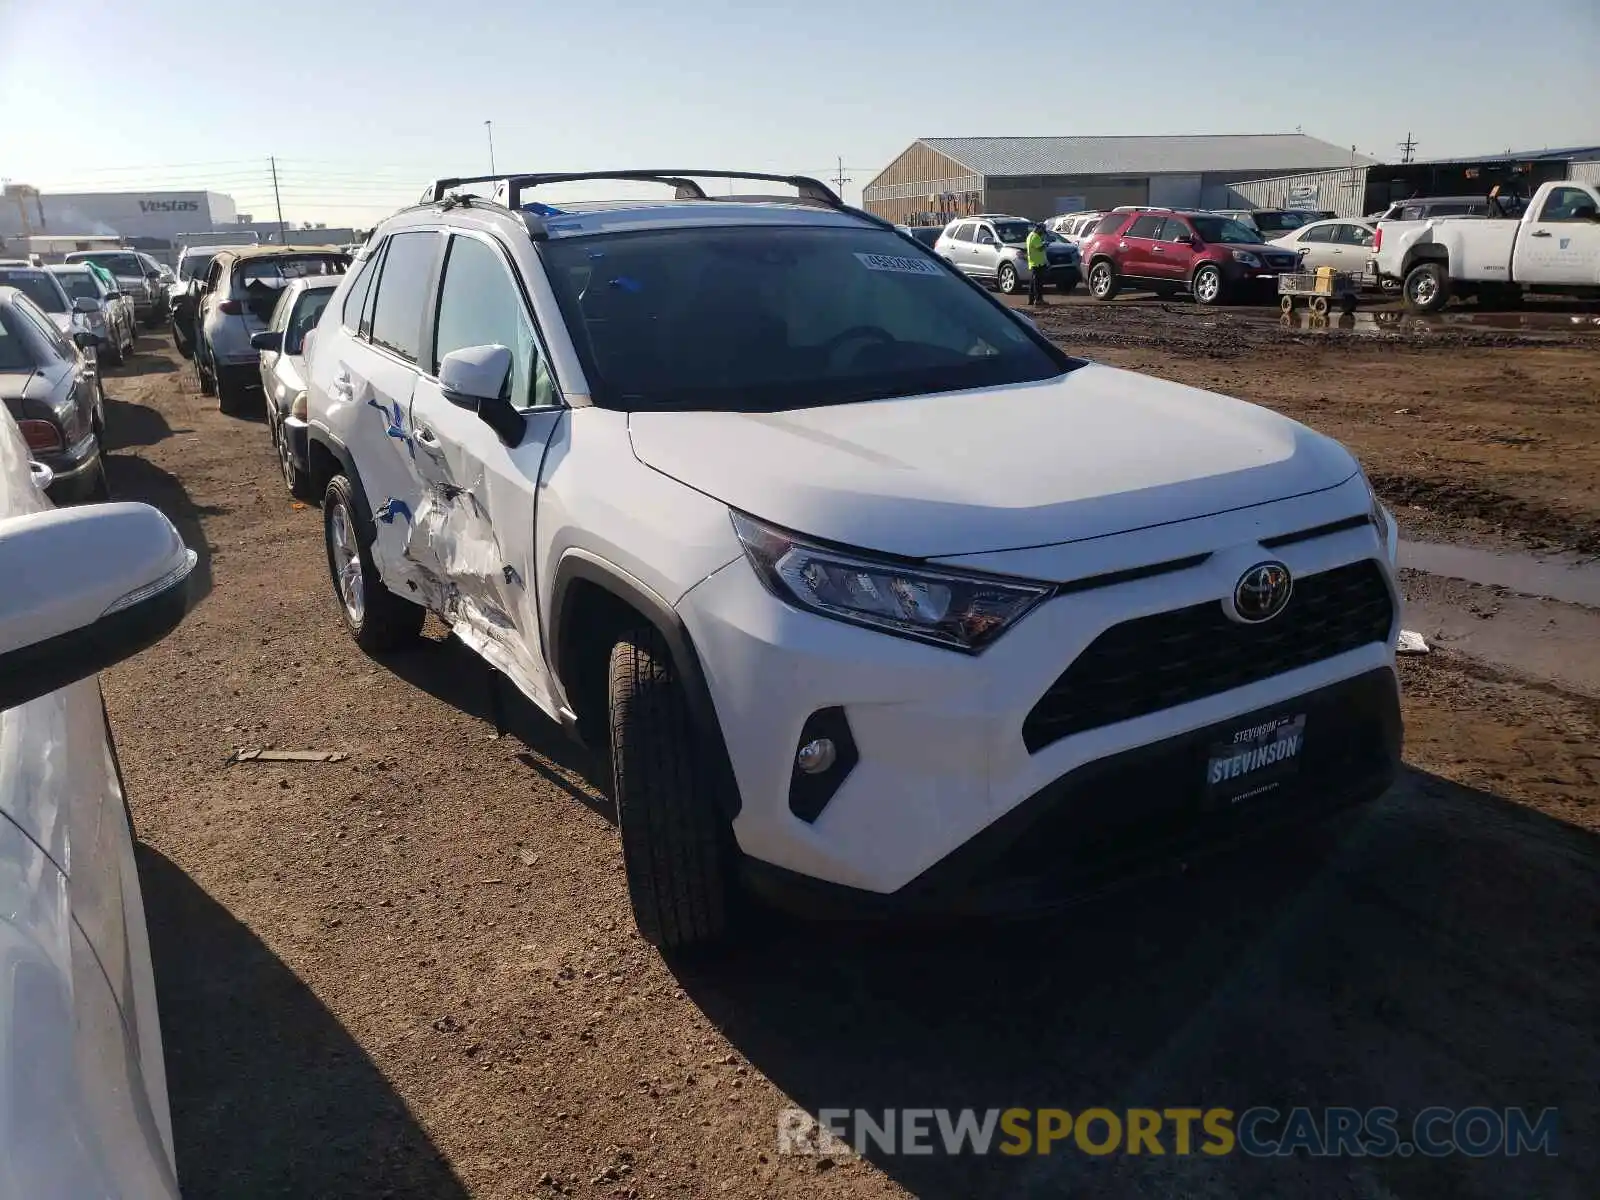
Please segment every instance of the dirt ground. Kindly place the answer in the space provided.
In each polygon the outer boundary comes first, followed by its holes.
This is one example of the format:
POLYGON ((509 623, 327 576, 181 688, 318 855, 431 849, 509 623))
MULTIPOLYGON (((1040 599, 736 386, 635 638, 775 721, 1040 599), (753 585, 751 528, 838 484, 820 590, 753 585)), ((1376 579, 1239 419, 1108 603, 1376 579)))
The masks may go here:
MULTIPOLYGON (((199 554, 204 599, 176 634, 103 679, 135 815, 166 1044, 180 1176, 187 1197, 906 1196, 937 1198, 1060 1196, 1569 1197, 1593 1195, 1599 1103, 1600 701, 1448 651, 1404 663, 1409 764, 1401 784, 1360 817, 1034 923, 865 931, 794 924, 721 964, 667 963, 632 932, 610 804, 588 781, 601 777, 544 721, 519 711, 511 735, 494 737, 481 668, 438 627, 419 650, 376 662, 360 654, 341 628, 326 575, 318 511, 288 502, 261 423, 223 418, 165 344, 149 337, 108 386, 112 490, 162 506, 199 554), (786 1108, 1186 1106, 1557 1107, 1560 1157, 1252 1160, 1244 1157, 796 1158, 776 1154, 778 1114, 786 1108), (347 760, 321 764, 227 763, 239 746, 339 750, 347 760)), ((1269 403, 1351 441, 1389 495, 1428 505, 1427 521, 1475 521, 1549 544, 1592 548, 1599 529, 1600 347, 1378 344, 1274 331, 1255 318, 1119 303, 1106 310, 1074 305, 1043 319, 1073 350, 1269 403)))

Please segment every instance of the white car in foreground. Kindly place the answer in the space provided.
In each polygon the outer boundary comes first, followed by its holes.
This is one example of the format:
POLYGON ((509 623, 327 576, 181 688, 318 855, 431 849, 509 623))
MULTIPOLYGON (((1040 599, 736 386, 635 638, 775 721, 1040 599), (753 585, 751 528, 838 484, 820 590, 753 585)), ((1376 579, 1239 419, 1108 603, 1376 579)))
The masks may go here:
POLYGON ((178 1197, 164 1063, 147 933, 121 777, 95 672, 151 645, 178 624, 190 604, 188 580, 196 559, 164 516, 148 505, 123 503, 55 510, 41 494, 50 472, 32 463, 13 419, 0 411, 0 576, 8 580, 0 598, 0 989, 0 1197, 178 1197))
POLYGON ((675 199, 566 211, 525 200, 534 187, 593 176, 514 176, 501 204, 446 194, 469 180, 440 180, 432 200, 385 220, 327 307, 308 360, 309 467, 323 502, 329 568, 346 624, 364 649, 387 650, 415 638, 428 608, 538 706, 609 757, 630 895, 642 934, 668 948, 710 942, 726 933, 745 887, 796 905, 866 911, 1021 908, 1049 904, 1135 860, 1311 817, 1382 793, 1396 773, 1401 735, 1395 668, 1395 529, 1348 450, 1287 418, 1239 401, 1070 357, 961 273, 807 178, 785 178, 800 198, 721 199, 674 173, 675 199))

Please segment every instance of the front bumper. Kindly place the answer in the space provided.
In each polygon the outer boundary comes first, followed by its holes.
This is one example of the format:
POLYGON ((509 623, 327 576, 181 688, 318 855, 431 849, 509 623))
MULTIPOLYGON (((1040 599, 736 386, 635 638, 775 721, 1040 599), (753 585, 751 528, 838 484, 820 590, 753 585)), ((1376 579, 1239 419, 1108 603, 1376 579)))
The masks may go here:
MULTIPOLYGON (((1247 567, 1266 558, 1280 559, 1299 578, 1369 559, 1376 561, 1396 615, 1400 603, 1382 544, 1369 525, 1266 550, 1253 540, 1271 532, 1309 529, 1349 514, 1360 484, 1341 487, 1335 512, 1326 493, 1277 503, 1271 513, 1248 512, 1193 522, 1198 528, 1126 535, 1122 547, 1095 548, 1109 570, 1138 565, 1110 559, 1153 538, 1218 547, 1204 564, 1060 595, 1043 603, 979 656, 958 654, 805 613, 772 597, 742 558, 716 572, 681 598, 677 610, 700 655, 739 791, 734 836, 756 875, 769 867, 886 898, 900 894, 1035 797, 1067 779, 1074 795, 1092 764, 1149 754, 1258 712, 1277 712, 1362 675, 1393 671, 1396 619, 1391 615, 1387 636, 1243 685, 1069 734, 1029 750, 1023 724, 1066 667, 1111 627, 1196 604, 1219 604, 1247 567), (854 745, 854 763, 810 821, 791 809, 795 755, 807 722, 828 709, 841 709, 854 745)), ((1080 547, 1017 552, 1014 563, 983 562, 988 569, 1037 578, 1067 578, 1027 555, 1085 555, 1080 547)), ((1316 733, 1330 748, 1356 738, 1316 733)), ((1175 556, 1169 553, 1138 554, 1146 563, 1175 556)), ((1121 774, 1123 789, 1150 785, 1121 774)), ((1317 779, 1322 770, 1310 767, 1300 779, 1317 779)))
POLYGON ((752 891, 782 908, 819 917, 1000 916, 1046 911, 1152 876, 1173 872, 1202 858, 1290 828, 1310 824, 1383 795, 1398 774, 1403 736, 1397 679, 1387 667, 1200 729, 1087 763, 1046 785, 904 887, 886 895, 826 882, 747 857, 740 866, 743 880, 752 891), (1293 782, 1230 806, 1208 801, 1202 779, 1211 748, 1239 728, 1272 719, 1291 709, 1307 716, 1307 727, 1318 731, 1293 782))
POLYGON ((102 464, 98 437, 91 433, 59 454, 36 456, 41 463, 50 468, 54 477, 45 493, 58 506, 80 503, 93 498, 99 486, 102 464))

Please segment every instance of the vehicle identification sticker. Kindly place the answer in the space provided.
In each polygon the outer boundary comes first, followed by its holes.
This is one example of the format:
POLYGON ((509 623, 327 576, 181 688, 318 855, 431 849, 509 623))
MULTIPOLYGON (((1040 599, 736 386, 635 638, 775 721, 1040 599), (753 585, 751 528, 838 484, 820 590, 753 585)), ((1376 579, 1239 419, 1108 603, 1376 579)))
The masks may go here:
POLYGON ((856 252, 855 256, 868 270, 919 275, 937 276, 941 274, 941 268, 935 263, 926 259, 880 254, 856 252))
POLYGON ((1231 740, 1211 745, 1205 783, 1213 796, 1232 804, 1274 789, 1295 770, 1304 747, 1306 715, 1276 718, 1235 732, 1231 740))

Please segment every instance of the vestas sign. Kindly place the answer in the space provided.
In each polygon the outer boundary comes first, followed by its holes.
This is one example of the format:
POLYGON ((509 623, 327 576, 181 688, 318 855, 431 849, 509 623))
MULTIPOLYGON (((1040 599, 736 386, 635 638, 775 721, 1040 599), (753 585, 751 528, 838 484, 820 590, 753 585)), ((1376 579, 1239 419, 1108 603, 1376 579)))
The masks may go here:
POLYGON ((139 206, 141 213, 197 212, 200 208, 199 202, 194 200, 139 200, 139 206))

